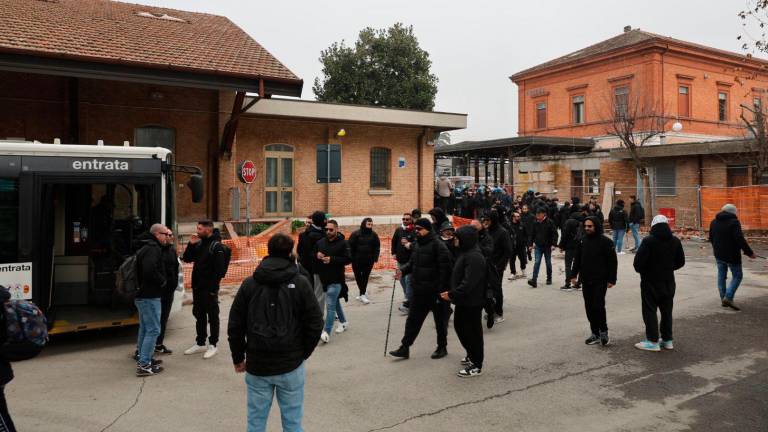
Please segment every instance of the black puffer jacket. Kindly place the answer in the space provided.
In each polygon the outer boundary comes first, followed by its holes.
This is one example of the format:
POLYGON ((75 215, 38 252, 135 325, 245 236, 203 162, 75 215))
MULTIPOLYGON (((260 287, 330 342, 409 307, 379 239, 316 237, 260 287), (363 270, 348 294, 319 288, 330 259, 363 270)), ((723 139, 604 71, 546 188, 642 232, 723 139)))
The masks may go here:
POLYGON ((144 246, 138 251, 136 266, 137 264, 137 278, 140 288, 136 295, 137 298, 161 298, 165 291, 167 283, 167 277, 166 268, 163 257, 163 251, 159 242, 153 235, 146 233, 139 237, 144 246))
POLYGON ((188 243, 182 257, 182 261, 189 263, 194 263, 191 282, 193 290, 203 290, 211 292, 218 292, 220 280, 217 275, 216 268, 223 268, 225 259, 224 251, 221 245, 221 236, 218 229, 214 229, 211 236, 201 240, 195 244, 188 243))
POLYGON ((674 271, 682 268, 685 264, 685 257, 681 241, 673 235, 668 224, 664 223, 658 223, 650 229, 650 234, 642 240, 634 258, 634 268, 641 276, 641 287, 645 282, 656 289, 666 287, 670 283, 674 285, 674 271))
POLYGON ((616 205, 609 213, 609 222, 611 229, 616 230, 626 230, 628 226, 628 217, 625 211, 623 206, 616 205))
POLYGON ((750 256, 754 253, 744 237, 740 223, 736 215, 728 212, 720 212, 710 224, 709 235, 709 240, 712 244, 714 254, 716 259, 732 264, 741 264, 742 260, 741 256, 742 250, 745 255, 750 256))
POLYGON ((486 262, 478 245, 478 231, 471 226, 462 226, 456 232, 456 236, 459 240, 459 256, 451 274, 451 280, 449 296, 453 303, 460 306, 473 307, 483 306, 485 302, 485 292, 487 285, 486 262))
POLYGON ((556 246, 558 241, 558 233, 556 224, 548 217, 541 221, 542 222, 536 221, 534 224, 531 239, 531 244, 544 248, 556 246))
POLYGON ((166 275, 166 287, 165 292, 168 294, 174 291, 178 287, 180 266, 179 265, 177 250, 171 245, 162 247, 162 252, 164 267, 166 275))
POLYGON ((527 248, 528 244, 529 235, 527 232, 525 226, 521 223, 510 223, 510 236, 513 249, 516 250, 527 248))
POLYGON ((559 246, 561 249, 568 250, 575 250, 579 244, 577 237, 584 221, 586 217, 581 213, 573 213, 564 225, 562 235, 559 246))
POLYGON ((244 280, 231 306, 228 324, 228 336, 233 362, 238 364, 245 360, 248 373, 258 376, 269 376, 283 374, 294 370, 311 355, 317 344, 323 328, 322 313, 313 292, 312 285, 305 276, 301 275, 297 264, 288 259, 268 256, 260 264, 251 277, 244 280), (261 291, 276 288, 285 283, 292 302, 293 321, 289 331, 288 341, 284 346, 271 348, 259 345, 257 337, 250 334, 252 327, 252 318, 262 306, 258 301, 261 291))
POLYGON ((378 261, 380 253, 380 240, 377 234, 371 229, 365 227, 364 221, 360 229, 353 232, 349 239, 349 244, 351 253, 352 261, 356 263, 367 264, 373 263, 378 261))
POLYGON ((411 274, 410 282, 414 295, 425 296, 436 295, 449 287, 452 264, 452 256, 443 242, 435 234, 431 233, 423 237, 418 237, 414 245, 413 253, 408 263, 401 267, 402 274, 411 274))
POLYGON ((533 230, 534 225, 536 221, 535 217, 530 211, 526 213, 521 213, 521 222, 525 228, 525 230, 528 236, 527 243, 529 246, 532 242, 533 230))
POLYGON ((572 274, 574 278, 579 276, 582 281, 588 283, 608 283, 615 284, 617 280, 617 258, 614 245, 612 240, 603 235, 603 228, 596 217, 590 217, 588 218, 596 227, 594 234, 585 236, 575 250, 574 261, 572 269, 572 274))
POLYGON ((630 208, 629 219, 628 217, 629 223, 638 224, 642 224, 645 217, 645 213, 643 208, 640 202, 636 201, 630 204, 630 208))
POLYGON ((313 274, 313 268, 314 258, 313 253, 315 245, 318 241, 325 237, 324 231, 322 226, 310 225, 299 235, 297 247, 296 251, 301 265, 311 274, 313 274))
POLYGON ((415 240, 416 236, 415 231, 411 228, 406 229, 405 227, 401 226, 396 229, 396 230, 392 237, 391 244, 391 249, 392 253, 395 257, 397 262, 402 265, 408 262, 412 254, 413 247, 412 245, 410 250, 403 246, 401 240, 404 239, 412 244, 415 240))
POLYGON ((488 229, 488 235, 491 239, 493 246, 491 256, 491 261, 498 271, 503 272, 509 262, 509 258, 512 254, 512 249, 509 234, 498 222, 498 221, 492 218, 491 226, 488 229))
POLYGON ((323 238, 315 244, 315 249, 313 253, 314 261, 313 273, 319 276, 324 289, 331 284, 343 284, 345 281, 345 266, 351 264, 351 255, 348 243, 345 239, 343 235, 339 233, 333 241, 329 241, 327 237, 323 238), (331 258, 330 263, 326 264, 316 258, 318 251, 331 258))

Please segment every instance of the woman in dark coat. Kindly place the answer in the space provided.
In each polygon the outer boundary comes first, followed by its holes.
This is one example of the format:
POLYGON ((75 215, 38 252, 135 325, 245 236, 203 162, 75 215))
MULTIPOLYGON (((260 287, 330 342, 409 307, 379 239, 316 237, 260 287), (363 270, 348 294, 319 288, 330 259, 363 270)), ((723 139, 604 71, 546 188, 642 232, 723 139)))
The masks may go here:
POLYGON ((380 240, 377 234, 373 230, 373 222, 371 218, 364 218, 359 229, 351 234, 349 242, 352 259, 352 267, 354 275, 360 294, 356 299, 366 305, 370 303, 366 293, 369 277, 375 262, 377 262, 380 254, 380 240))

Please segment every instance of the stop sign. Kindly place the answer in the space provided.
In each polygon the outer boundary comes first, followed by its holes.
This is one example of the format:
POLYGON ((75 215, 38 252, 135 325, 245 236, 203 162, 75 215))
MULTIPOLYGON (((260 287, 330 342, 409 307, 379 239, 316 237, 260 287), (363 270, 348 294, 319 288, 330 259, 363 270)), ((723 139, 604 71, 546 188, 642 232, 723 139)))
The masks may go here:
POLYGON ((256 170, 255 166, 253 162, 249 160, 246 160, 241 163, 239 167, 238 174, 240 181, 246 184, 252 184, 256 177, 256 170))

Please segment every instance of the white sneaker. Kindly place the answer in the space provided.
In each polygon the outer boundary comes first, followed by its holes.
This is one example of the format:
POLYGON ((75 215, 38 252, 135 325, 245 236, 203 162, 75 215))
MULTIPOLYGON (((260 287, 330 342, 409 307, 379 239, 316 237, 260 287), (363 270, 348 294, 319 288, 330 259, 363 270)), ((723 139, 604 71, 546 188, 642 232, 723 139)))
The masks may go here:
POLYGON ((370 300, 368 299, 367 295, 364 294, 358 297, 359 302, 360 301, 365 305, 366 305, 370 304, 370 300))
POLYGON ((347 328, 349 324, 347 323, 349 322, 345 322, 343 323, 339 323, 339 324, 336 328, 335 332, 339 334, 344 332, 347 328))
POLYGON ((617 255, 626 255, 626 252, 622 251, 620 252, 618 252, 617 255))
POLYGON ((196 344, 184 351, 185 356, 186 355, 191 355, 206 352, 208 348, 204 345, 198 345, 196 344))
POLYGON ((323 343, 329 343, 330 337, 330 335, 325 331, 324 330, 321 334, 320 338, 323 343))
POLYGON ((207 350, 206 351, 203 356, 204 359, 209 359, 217 354, 217 347, 214 345, 209 345, 207 350))
POLYGON ((494 319, 494 323, 497 324, 499 324, 505 321, 505 318, 502 316, 497 315, 494 319))

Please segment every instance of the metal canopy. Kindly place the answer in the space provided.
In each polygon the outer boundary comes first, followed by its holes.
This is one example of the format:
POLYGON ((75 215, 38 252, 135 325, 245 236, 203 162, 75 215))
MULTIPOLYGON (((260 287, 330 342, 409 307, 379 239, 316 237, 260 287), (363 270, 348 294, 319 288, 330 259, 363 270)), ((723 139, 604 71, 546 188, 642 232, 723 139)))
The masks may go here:
POLYGON ((435 158, 454 158, 458 157, 481 158, 508 158, 511 153, 521 156, 582 152, 592 150, 595 144, 592 139, 573 138, 567 137, 525 136, 482 141, 467 141, 451 145, 443 146, 435 150, 435 158))

